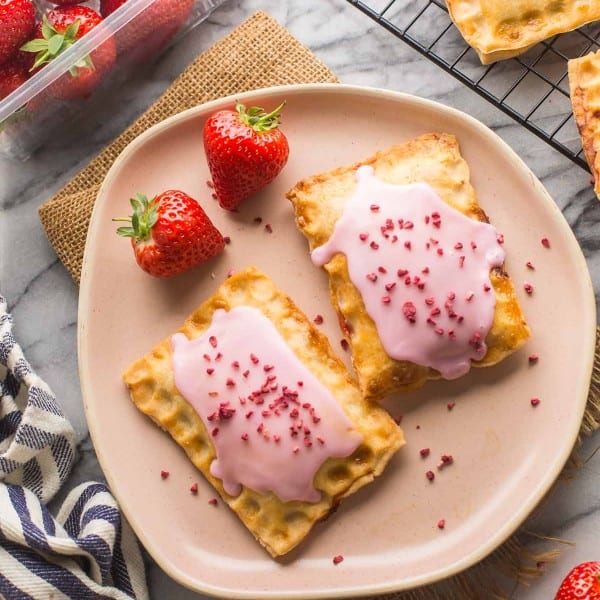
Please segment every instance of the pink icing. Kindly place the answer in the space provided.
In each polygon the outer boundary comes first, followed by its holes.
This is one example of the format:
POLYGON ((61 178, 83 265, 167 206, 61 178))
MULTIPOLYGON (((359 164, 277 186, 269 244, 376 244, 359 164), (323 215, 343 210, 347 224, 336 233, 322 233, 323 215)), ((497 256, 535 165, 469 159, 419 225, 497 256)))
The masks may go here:
POLYGON ((324 266, 337 252, 346 255, 351 280, 360 292, 368 313, 373 320, 386 353, 394 359, 405 360, 434 368, 446 379, 456 378, 469 371, 472 359, 481 359, 487 351, 485 339, 493 320, 496 298, 489 279, 490 268, 501 266, 505 256, 495 227, 468 217, 446 204, 428 184, 393 185, 378 180, 370 166, 362 166, 356 173, 358 184, 352 196, 346 200, 342 216, 336 223, 333 234, 327 242, 313 251, 312 260, 317 266, 324 266))
POLYGON ((217 454, 210 467, 211 474, 221 479, 226 492, 234 497, 240 493, 242 485, 261 493, 272 491, 283 501, 294 500, 317 502, 322 495, 313 485, 314 474, 328 457, 348 457, 357 447, 363 438, 331 393, 294 354, 271 321, 258 310, 247 306, 237 306, 228 311, 221 309, 215 311, 209 328, 199 337, 191 341, 182 333, 172 335, 173 365, 176 386, 199 414, 211 435, 217 454))

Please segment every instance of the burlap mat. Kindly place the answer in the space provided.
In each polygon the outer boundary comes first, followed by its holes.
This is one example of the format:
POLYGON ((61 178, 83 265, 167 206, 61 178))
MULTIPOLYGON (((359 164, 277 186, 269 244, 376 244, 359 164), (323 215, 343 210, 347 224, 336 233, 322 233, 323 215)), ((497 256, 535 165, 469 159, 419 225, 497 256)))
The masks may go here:
MULTIPOLYGON (((258 12, 223 39, 197 58, 153 105, 51 200, 40 207, 39 214, 51 244, 75 281, 79 282, 88 225, 98 189, 114 160, 131 141, 149 127, 176 113, 210 100, 252 89, 284 84, 338 81, 336 77, 310 52, 268 15, 258 12)), ((389 600, 466 600, 508 598, 501 582, 513 584, 541 573, 540 563, 551 560, 557 549, 533 556, 525 551, 524 544, 530 534, 522 531, 517 533, 485 560, 457 576, 435 585, 408 592, 384 596, 389 600)), ((597 359, 586 413, 582 428, 582 436, 600 428, 600 369, 597 359)), ((569 466, 578 466, 575 457, 569 466)))

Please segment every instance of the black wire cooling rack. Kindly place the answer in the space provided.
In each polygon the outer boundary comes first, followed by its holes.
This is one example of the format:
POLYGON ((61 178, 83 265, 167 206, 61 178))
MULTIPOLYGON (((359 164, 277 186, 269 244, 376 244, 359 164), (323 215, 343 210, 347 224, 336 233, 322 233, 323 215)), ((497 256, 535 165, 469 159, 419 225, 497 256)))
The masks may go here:
POLYGON ((538 44, 520 56, 488 65, 482 65, 475 51, 468 46, 450 19, 445 3, 441 0, 346 0, 351 4, 490 102, 580 166, 589 171, 583 152, 579 135, 572 115, 567 70, 567 60, 600 49, 600 23, 591 24, 577 30, 556 36, 538 44))

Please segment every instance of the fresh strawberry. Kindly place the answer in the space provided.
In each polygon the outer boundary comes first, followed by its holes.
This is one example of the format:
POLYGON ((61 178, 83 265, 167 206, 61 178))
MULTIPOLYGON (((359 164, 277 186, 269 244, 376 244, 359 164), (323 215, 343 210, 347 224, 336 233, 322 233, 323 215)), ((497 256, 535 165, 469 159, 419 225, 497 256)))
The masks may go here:
POLYGON ((593 561, 580 564, 573 568, 567 575, 561 584, 554 600, 600 600, 600 562, 593 561))
POLYGON ((21 45, 29 39, 29 37, 35 26, 35 11, 32 0, 0 0, 0 65, 11 59, 16 53, 21 45))
MULTIPOLYGON (((23 51, 35 53, 35 60, 32 67, 33 72, 49 63, 68 49, 79 39, 104 21, 99 13, 86 6, 69 5, 56 8, 48 12, 37 26, 34 38, 21 47, 23 51)), ((116 57, 116 46, 113 36, 106 39, 101 45, 77 63, 52 85, 52 96, 62 99, 74 99, 88 96, 114 65, 116 57)))
POLYGON ((229 210, 235 210, 241 202, 254 193, 260 190, 275 178, 286 164, 289 154, 289 145, 286 137, 279 127, 279 118, 283 103, 267 115, 261 107, 246 107, 238 102, 235 110, 221 110, 210 116, 205 123, 203 134, 205 152, 215 190, 220 206, 229 210))
MULTIPOLYGON (((134 63, 140 63, 145 62, 155 56, 166 47, 188 19, 193 8, 195 0, 154 0, 128 24, 122 29, 117 37, 118 52, 127 60, 134 63)), ((128 0, 100 0, 100 12, 105 19, 128 0)))
POLYGON ((28 71, 23 61, 19 59, 18 52, 15 57, 6 63, 0 66, 0 101, 21 86, 29 77, 28 71))
POLYGON ((198 202, 182 191, 170 190, 162 193, 149 201, 146 196, 139 194, 130 201, 134 212, 132 217, 113 220, 130 222, 131 226, 117 228, 117 234, 130 238, 137 262, 142 269, 151 275, 158 277, 169 277, 189 269, 221 253, 225 245, 224 238, 212 223, 198 202))

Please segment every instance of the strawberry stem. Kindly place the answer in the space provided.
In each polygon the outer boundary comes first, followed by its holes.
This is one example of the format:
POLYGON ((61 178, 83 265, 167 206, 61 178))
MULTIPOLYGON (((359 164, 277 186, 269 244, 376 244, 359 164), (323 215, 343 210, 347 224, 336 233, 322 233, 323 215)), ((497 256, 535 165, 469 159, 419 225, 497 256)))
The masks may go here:
POLYGON ((158 218, 158 207, 153 198, 150 202, 144 194, 137 194, 137 198, 131 198, 130 203, 133 209, 133 214, 129 217, 121 217, 113 218, 112 221, 117 222, 126 222, 131 224, 127 227, 120 227, 116 229, 117 234, 123 237, 129 237, 134 238, 140 241, 147 241, 151 236, 151 231, 158 218))
POLYGON ((263 108, 254 106, 247 109, 239 100, 236 104, 236 110, 242 123, 246 124, 258 133, 269 131, 277 128, 280 123, 280 114, 286 102, 282 102, 279 106, 269 113, 265 113, 263 108))

